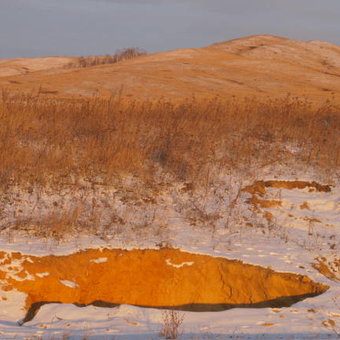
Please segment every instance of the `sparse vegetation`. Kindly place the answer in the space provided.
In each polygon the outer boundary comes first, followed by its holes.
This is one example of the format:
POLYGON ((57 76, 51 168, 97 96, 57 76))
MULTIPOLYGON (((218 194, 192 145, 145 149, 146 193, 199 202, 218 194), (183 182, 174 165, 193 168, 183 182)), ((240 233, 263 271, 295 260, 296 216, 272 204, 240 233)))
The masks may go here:
POLYGON ((99 56, 95 56, 79 57, 77 61, 67 64, 64 68, 81 68, 99 65, 106 64, 111 64, 126 60, 132 59, 142 55, 148 54, 145 50, 140 48, 127 48, 125 49, 117 50, 115 54, 111 55, 110 54, 99 56))
POLYGON ((180 336, 182 331, 181 328, 182 324, 184 320, 184 315, 177 311, 173 310, 165 310, 162 314, 163 325, 161 330, 160 335, 166 339, 176 339, 180 336))
POLYGON ((165 101, 151 102, 133 102, 117 97, 105 99, 91 98, 80 101, 47 100, 36 96, 10 96, 4 91, 0 105, 0 187, 3 194, 1 204, 3 215, 1 229, 28 231, 30 235, 60 239, 65 235, 81 231, 94 233, 106 239, 130 230, 135 234, 147 232, 153 227, 161 242, 166 235, 166 227, 158 217, 163 215, 163 208, 157 201, 158 191, 167 190, 155 184, 170 181, 184 184, 181 191, 171 193, 177 211, 193 225, 203 225, 210 228, 213 233, 218 226, 235 232, 230 224, 235 224, 241 215, 234 207, 243 187, 242 183, 222 183, 215 177, 217 172, 236 171, 243 178, 256 180, 256 173, 263 167, 277 164, 291 166, 298 164, 306 168, 313 167, 323 176, 334 177, 339 168, 339 140, 337 136, 340 126, 339 109, 328 103, 321 107, 314 107, 308 103, 297 99, 269 100, 263 103, 254 99, 225 101, 215 99, 205 102, 195 100, 174 104, 165 101), (25 200, 26 208, 17 200, 13 202, 13 196, 25 200), (230 191, 231 187, 238 188, 237 192, 230 191))

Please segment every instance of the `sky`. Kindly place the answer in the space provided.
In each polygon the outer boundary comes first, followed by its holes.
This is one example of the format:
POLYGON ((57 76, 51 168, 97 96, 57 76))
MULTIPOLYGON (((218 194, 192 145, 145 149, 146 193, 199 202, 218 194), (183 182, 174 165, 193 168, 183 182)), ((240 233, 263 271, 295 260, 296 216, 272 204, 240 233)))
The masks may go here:
POLYGON ((256 34, 272 34, 300 40, 322 40, 340 45, 340 0, 165 0, 0 0, 0 58, 34 57, 45 56, 82 56, 114 53, 118 48, 139 47, 151 52, 156 52, 180 48, 203 47, 213 43, 256 34))

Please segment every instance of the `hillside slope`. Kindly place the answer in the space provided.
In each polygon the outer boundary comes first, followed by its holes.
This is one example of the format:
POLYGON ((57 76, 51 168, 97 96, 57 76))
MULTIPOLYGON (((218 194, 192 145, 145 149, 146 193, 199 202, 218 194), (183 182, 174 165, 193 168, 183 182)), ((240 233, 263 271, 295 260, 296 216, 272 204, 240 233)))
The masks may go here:
POLYGON ((268 35, 261 35, 232 40, 197 49, 183 49, 148 55, 115 64, 78 68, 64 68, 59 57, 44 59, 51 63, 51 68, 35 66, 41 62, 40 57, 22 61, 27 69, 25 74, 16 75, 9 61, 0 63, 0 88, 25 91, 56 97, 70 97, 121 94, 136 98, 175 98, 216 96, 229 97, 235 96, 280 97, 290 94, 294 96, 304 96, 316 102, 322 102, 329 98, 336 103, 340 102, 339 92, 340 86, 340 47, 329 43, 314 41, 304 42, 268 35), (59 67, 55 66, 58 59, 59 67))

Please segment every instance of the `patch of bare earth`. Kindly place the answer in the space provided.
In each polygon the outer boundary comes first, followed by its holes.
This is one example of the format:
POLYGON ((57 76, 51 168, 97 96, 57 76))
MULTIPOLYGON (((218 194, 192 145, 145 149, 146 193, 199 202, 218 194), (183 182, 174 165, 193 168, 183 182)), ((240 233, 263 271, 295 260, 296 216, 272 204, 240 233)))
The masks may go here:
POLYGON ((106 306, 112 306, 118 304, 127 304, 150 307, 173 308, 196 311, 213 311, 239 307, 277 307, 288 306, 307 297, 318 295, 329 288, 325 285, 314 282, 306 276, 289 273, 279 273, 271 269, 243 263, 239 261, 188 253, 167 248, 158 250, 149 250, 91 249, 65 256, 46 256, 42 257, 28 256, 17 253, 0 253, 1 266, 0 271, 1 286, 7 291, 15 289, 27 294, 26 305, 27 314, 24 321, 31 320, 42 304, 54 302, 84 305, 92 304, 106 306))
POLYGON ((329 279, 331 280, 340 282, 340 259, 339 257, 335 257, 332 259, 327 258, 322 256, 316 258, 314 264, 313 262, 313 267, 318 270, 318 271, 329 279))

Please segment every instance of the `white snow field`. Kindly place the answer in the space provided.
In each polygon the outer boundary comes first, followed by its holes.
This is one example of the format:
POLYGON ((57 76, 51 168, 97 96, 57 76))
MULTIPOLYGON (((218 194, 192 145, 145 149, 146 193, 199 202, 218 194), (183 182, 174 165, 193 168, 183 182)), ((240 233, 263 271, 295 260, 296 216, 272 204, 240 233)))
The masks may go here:
MULTIPOLYGON (((74 253, 81 249, 96 248, 119 248, 123 249, 146 248, 157 249, 165 244, 188 252, 241 260, 246 263, 270 267, 276 271, 303 274, 315 281, 330 286, 325 293, 299 302, 290 307, 278 308, 238 308, 217 312, 176 312, 184 321, 179 327, 180 339, 323 339, 338 338, 340 333, 340 256, 339 252, 340 230, 340 186, 332 183, 329 191, 320 191, 312 186, 284 188, 281 184, 268 185, 263 193, 240 190, 256 181, 243 182, 230 181, 230 188, 222 187, 209 191, 198 200, 201 210, 205 209, 205 219, 194 219, 189 206, 183 203, 190 200, 189 194, 182 192, 180 186, 173 188, 172 194, 163 195, 159 200, 159 212, 151 225, 145 227, 138 237, 121 232, 104 237, 83 235, 57 240, 36 238, 28 234, 5 230, 1 233, 0 250, 7 253, 14 252, 39 256, 51 254, 62 255, 74 253), (216 189, 224 193, 222 201, 216 203, 216 189), (164 227, 155 229, 154 225, 161 225, 161 220, 164 227), (267 204, 257 200, 272 202, 267 204)), ((6 273, 5 277, 0 277, 0 339, 162 339, 161 331, 164 324, 164 310, 124 305, 112 308, 91 306, 81 307, 71 304, 44 304, 34 318, 20 326, 20 322, 25 316, 25 294, 15 290, 3 290, 5 279, 10 277, 15 280, 32 280, 32 277, 21 278, 16 275, 20 270, 21 262, 6 264, 2 260, 0 270, 6 273)), ((179 270, 191 266, 193 262, 174 263, 168 258, 166 264, 179 270)), ((76 288, 77 282, 64 281, 64 285, 76 288)), ((105 263, 108 258, 98 257, 95 263, 105 263)), ((281 178, 280 181, 293 182, 294 178, 281 178)), ((41 272, 39 277, 47 277, 49 272, 41 272)), ((261 181, 274 180, 270 175, 261 181)))

